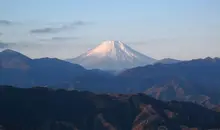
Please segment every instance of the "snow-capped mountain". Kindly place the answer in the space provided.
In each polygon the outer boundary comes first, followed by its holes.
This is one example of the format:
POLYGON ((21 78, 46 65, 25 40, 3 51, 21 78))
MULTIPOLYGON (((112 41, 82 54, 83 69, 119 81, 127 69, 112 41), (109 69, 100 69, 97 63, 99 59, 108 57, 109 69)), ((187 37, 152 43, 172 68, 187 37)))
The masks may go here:
POLYGON ((67 61, 74 63, 80 64, 81 65, 88 69, 93 69, 112 70, 120 70, 134 67, 141 66, 154 63, 156 60, 138 52, 134 50, 122 42, 120 41, 105 41, 103 42, 95 48, 73 59, 68 59, 67 61))

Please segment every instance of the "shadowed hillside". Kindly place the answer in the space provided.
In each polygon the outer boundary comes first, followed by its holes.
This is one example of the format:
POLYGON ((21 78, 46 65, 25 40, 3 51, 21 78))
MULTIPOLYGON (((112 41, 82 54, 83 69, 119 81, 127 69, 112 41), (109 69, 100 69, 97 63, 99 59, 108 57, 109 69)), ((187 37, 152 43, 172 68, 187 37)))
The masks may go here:
POLYGON ((157 130, 158 127, 166 127, 172 130, 179 130, 183 125, 192 128, 200 128, 207 129, 220 127, 220 113, 215 112, 192 103, 172 101, 173 102, 163 102, 142 94, 128 95, 116 94, 112 95, 100 94, 94 94, 90 92, 69 91, 63 90, 55 90, 39 87, 27 89, 16 88, 8 86, 1 86, 0 91, 0 126, 6 130, 157 130))

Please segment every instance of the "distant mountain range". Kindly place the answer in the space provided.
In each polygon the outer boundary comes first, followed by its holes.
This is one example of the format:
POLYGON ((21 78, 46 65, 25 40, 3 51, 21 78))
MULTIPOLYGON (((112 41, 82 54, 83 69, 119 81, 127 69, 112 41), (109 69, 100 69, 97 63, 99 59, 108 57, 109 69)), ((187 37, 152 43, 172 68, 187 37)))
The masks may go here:
MULTIPOLYGON (((146 93, 151 95, 158 99, 167 100, 191 100, 199 102, 201 101, 210 101, 216 104, 220 104, 219 96, 220 94, 220 58, 207 58, 205 59, 199 59, 190 61, 186 61, 174 64, 159 64, 142 67, 135 68, 127 70, 121 73, 118 77, 125 77, 123 78, 136 81, 137 79, 136 86, 136 90, 138 86, 142 93, 146 88, 146 93)), ((208 103, 204 102, 202 103, 208 103)))
POLYGON ((120 70, 127 69, 140 66, 144 66, 150 64, 152 64, 157 61, 156 60, 152 58, 138 52, 134 50, 124 43, 120 41, 105 41, 93 49, 88 51, 81 55, 77 57, 72 59, 68 59, 69 62, 79 64, 88 69, 92 69, 111 70, 120 70))
POLYGON ((82 67, 82 66, 75 64, 70 63, 59 59, 53 58, 48 58, 32 59, 18 52, 11 50, 7 50, 0 52, 0 84, 13 85, 19 87, 43 86, 53 85, 56 86, 60 84, 70 83, 69 82, 74 80, 77 76, 97 74, 98 75, 102 73, 105 73, 105 75, 109 75, 107 73, 103 71, 103 72, 96 70, 87 70, 82 67))
POLYGON ((162 59, 155 62, 154 64, 159 64, 157 63, 166 64, 173 64, 178 63, 183 61, 169 58, 164 58, 166 59, 162 59))
POLYGON ((48 58, 32 59, 18 52, 11 50, 7 50, 0 52, 0 85, 11 85, 19 87, 48 86, 46 87, 85 90, 97 93, 137 93, 142 92, 162 100, 174 100, 195 101, 208 107, 214 107, 213 105, 220 104, 219 96, 220 94, 220 58, 210 58, 187 61, 176 61, 171 64, 169 63, 157 63, 152 65, 148 65, 125 70, 121 72, 108 71, 108 72, 97 69, 88 70, 81 66, 76 64, 54 58, 48 58))
POLYGON ((113 93, 134 93, 143 92, 154 97, 158 99, 165 100, 178 100, 191 101, 199 103, 208 107, 213 107, 213 104, 220 104, 219 96, 220 94, 220 58, 207 58, 205 59, 200 59, 188 61, 181 62, 174 64, 161 64, 149 65, 126 70, 122 72, 115 76, 109 77, 78 77, 77 82, 75 85, 75 89, 87 90, 95 92, 104 93, 112 92, 113 93), (89 86, 93 86, 92 88, 89 86))

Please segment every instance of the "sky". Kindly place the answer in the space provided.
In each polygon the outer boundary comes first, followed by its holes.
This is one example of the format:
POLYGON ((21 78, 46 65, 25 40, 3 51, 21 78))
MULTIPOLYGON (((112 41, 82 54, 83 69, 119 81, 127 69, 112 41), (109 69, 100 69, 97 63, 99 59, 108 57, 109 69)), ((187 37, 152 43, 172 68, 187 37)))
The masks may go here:
POLYGON ((184 60, 209 57, 220 57, 220 0, 0 0, 0 51, 9 48, 20 52, 32 58, 49 57, 56 57, 62 59, 73 58, 95 47, 105 40, 120 40, 134 49, 146 55, 157 59, 168 58, 172 58, 184 60))

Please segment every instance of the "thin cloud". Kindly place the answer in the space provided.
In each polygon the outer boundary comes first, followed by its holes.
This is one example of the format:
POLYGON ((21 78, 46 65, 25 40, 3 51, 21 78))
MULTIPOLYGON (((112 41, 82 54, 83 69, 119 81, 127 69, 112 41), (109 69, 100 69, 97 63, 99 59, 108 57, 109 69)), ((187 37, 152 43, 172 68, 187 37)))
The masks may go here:
POLYGON ((59 27, 50 27, 35 29, 30 30, 30 33, 37 34, 52 33, 58 33, 63 31, 76 29, 77 27, 87 25, 87 22, 81 21, 78 21, 68 24, 63 25, 59 27))
POLYGON ((38 29, 34 29, 29 32, 33 33, 56 33, 61 31, 64 29, 61 27, 59 28, 44 28, 38 29))
POLYGON ((3 42, 0 41, 0 49, 4 49, 9 48, 17 44, 14 43, 11 43, 3 42))
POLYGON ((64 41, 65 40, 76 40, 80 38, 78 37, 52 37, 52 40, 64 41))
POLYGON ((0 20, 0 25, 3 26, 8 26, 16 24, 17 23, 7 20, 0 20))
POLYGON ((8 47, 8 44, 0 42, 0 49, 4 49, 8 47))
POLYGON ((0 36, 2 36, 4 34, 0 32, 0 36))
POLYGON ((131 45, 137 45, 148 44, 148 42, 140 41, 136 41, 138 42, 125 42, 131 45))
POLYGON ((82 21, 77 21, 73 23, 72 24, 72 25, 77 26, 87 25, 89 23, 82 21))
POLYGON ((52 41, 67 41, 76 40, 80 38, 78 37, 54 37, 50 38, 46 39, 47 38, 43 39, 39 39, 39 40, 44 42, 47 41, 45 42, 52 41))
POLYGON ((33 47, 38 47, 42 45, 40 44, 35 43, 31 42, 28 42, 22 41, 14 43, 12 42, 8 42, 0 41, 0 49, 21 49, 33 47))

